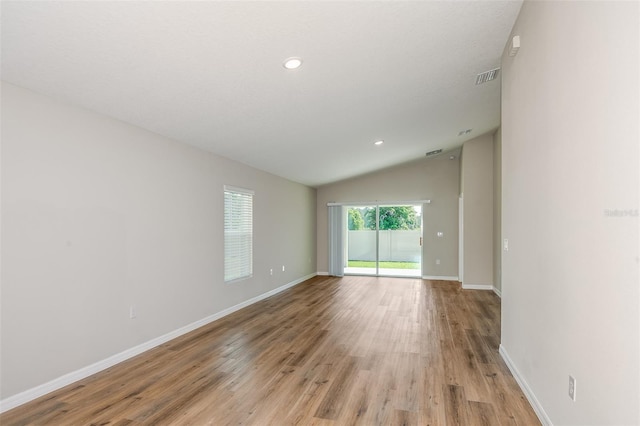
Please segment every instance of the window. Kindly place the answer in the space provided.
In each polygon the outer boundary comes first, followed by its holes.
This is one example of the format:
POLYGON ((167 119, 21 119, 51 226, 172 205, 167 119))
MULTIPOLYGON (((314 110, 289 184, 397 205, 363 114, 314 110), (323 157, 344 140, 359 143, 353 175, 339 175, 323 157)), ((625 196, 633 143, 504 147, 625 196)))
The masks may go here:
POLYGON ((224 281, 228 282, 251 277, 253 262, 252 256, 253 206, 253 198, 254 192, 250 190, 228 186, 224 185, 224 281))

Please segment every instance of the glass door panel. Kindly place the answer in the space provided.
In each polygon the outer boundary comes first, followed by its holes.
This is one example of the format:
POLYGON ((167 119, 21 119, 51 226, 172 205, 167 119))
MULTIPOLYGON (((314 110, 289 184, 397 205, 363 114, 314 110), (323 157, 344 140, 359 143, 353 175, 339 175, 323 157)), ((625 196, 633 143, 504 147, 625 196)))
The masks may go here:
POLYGON ((414 205, 382 205, 378 207, 379 226, 378 239, 378 274, 382 276, 397 276, 418 277, 422 275, 421 261, 422 257, 422 204, 414 205))
POLYGON ((346 264, 344 270, 345 274, 362 275, 378 275, 377 258, 377 210, 376 206, 346 206, 345 209, 347 217, 345 221, 347 225, 345 246, 346 250, 346 264))

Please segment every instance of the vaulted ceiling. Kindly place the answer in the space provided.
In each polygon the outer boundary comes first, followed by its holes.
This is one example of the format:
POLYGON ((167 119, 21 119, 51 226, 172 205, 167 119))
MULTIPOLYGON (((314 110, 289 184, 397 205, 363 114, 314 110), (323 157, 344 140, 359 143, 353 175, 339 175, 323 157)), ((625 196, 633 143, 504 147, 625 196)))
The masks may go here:
POLYGON ((521 1, 433 1, 343 2, 307 1, 266 2, 112 1, 102 2, 62 1, 35 2, 3 1, 1 7, 2 64, 1 75, 3 80, 103 114, 297 182, 317 186, 424 157, 427 151, 458 148, 464 141, 497 128, 500 118, 500 79, 476 86, 475 75, 500 66, 500 57, 521 5, 521 1), (294 71, 283 68, 284 59, 293 56, 302 58, 302 66, 294 71), (372 144, 378 140, 385 140, 379 147, 372 144))

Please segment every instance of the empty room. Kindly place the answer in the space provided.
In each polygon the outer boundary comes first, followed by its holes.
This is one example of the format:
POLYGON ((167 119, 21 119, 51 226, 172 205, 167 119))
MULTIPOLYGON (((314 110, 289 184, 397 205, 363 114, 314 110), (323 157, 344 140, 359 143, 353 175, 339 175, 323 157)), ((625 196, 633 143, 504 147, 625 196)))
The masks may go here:
POLYGON ((0 425, 35 425, 640 425, 640 3, 632 1, 4 1, 0 2, 0 167, 0 425))

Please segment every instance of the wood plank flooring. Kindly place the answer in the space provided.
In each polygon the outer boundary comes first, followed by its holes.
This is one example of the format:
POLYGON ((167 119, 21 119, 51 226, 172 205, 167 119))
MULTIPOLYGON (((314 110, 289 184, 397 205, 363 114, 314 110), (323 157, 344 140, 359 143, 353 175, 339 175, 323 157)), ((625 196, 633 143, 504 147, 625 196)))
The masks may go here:
POLYGON ((459 283, 409 279, 363 277, 316 277, 291 289, 253 305, 102 372, 0 415, 0 424, 7 425, 267 425, 538 425, 539 421, 498 353, 500 326, 500 300, 492 292, 461 290, 459 283))

